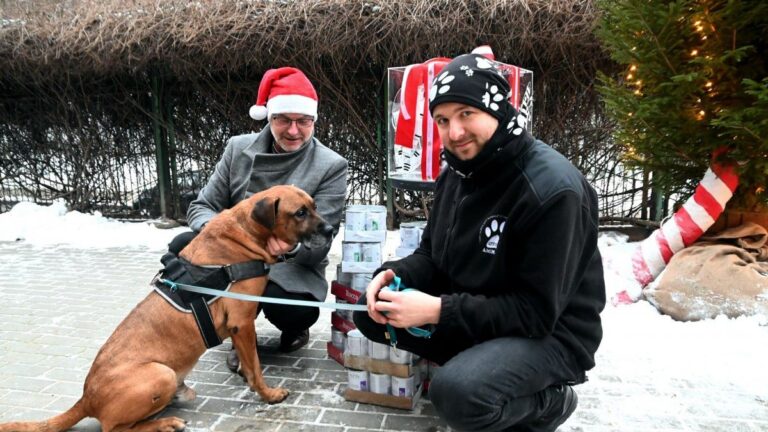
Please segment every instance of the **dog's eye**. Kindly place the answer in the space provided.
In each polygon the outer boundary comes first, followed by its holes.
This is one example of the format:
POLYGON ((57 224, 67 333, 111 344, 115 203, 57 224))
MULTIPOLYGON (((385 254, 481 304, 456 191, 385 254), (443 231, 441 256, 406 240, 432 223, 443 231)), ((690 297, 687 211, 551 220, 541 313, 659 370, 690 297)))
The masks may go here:
POLYGON ((306 217, 308 212, 307 211, 306 209, 299 209, 295 214, 296 217, 299 218, 304 218, 306 217))

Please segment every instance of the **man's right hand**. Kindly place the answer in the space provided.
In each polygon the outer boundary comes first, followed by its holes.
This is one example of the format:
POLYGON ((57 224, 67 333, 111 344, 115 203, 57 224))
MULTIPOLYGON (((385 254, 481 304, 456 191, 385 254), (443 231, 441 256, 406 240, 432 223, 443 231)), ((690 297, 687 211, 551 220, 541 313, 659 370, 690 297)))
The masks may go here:
POLYGON ((378 294, 381 289, 389 285, 393 281, 395 274, 393 270, 388 269, 377 274, 370 282, 366 289, 366 293, 367 311, 372 320, 380 324, 387 324, 387 317, 375 309, 375 305, 378 300, 378 294))

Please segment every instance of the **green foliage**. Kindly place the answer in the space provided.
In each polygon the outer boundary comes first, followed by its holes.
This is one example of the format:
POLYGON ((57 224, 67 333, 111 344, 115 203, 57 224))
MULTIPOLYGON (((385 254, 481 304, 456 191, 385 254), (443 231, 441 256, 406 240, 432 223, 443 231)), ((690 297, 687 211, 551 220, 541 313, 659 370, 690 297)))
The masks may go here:
POLYGON ((768 178, 768 62, 765 57, 768 26, 768 3, 763 1, 651 0, 599 0, 602 13, 597 33, 614 61, 623 66, 623 73, 618 76, 601 75, 599 88, 609 112, 617 121, 616 141, 623 145, 627 162, 654 172, 654 181, 669 191, 690 192, 711 162, 713 151, 727 147, 726 161, 738 163, 741 184, 737 192, 737 204, 743 205, 756 196, 765 203, 767 194, 760 196, 768 178))

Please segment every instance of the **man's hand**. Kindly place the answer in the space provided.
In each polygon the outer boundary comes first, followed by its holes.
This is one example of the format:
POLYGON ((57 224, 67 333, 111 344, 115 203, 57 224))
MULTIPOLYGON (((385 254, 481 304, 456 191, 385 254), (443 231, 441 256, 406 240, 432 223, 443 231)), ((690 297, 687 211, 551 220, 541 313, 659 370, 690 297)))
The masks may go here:
POLYGON ((416 327, 428 324, 438 324, 441 308, 441 299, 418 291, 404 292, 398 292, 382 289, 392 281, 395 275, 392 270, 387 270, 376 275, 369 285, 366 291, 366 297, 369 316, 376 322, 380 324, 390 324, 399 328, 416 327), (386 316, 381 312, 386 312, 386 316))
POLYGON ((273 256, 278 256, 283 255, 291 250, 295 247, 273 236, 270 236, 267 242, 267 248, 269 253, 273 256))

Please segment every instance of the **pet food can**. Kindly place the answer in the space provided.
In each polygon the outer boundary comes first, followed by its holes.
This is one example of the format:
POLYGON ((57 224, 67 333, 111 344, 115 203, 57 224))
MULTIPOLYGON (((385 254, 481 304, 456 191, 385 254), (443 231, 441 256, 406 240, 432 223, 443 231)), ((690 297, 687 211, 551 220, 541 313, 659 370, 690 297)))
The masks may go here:
POLYGON ((348 387, 353 390, 362 391, 369 391, 368 378, 368 372, 350 369, 348 371, 348 387))
POLYGON ((346 208, 345 230, 356 231, 364 231, 366 226, 366 211, 364 206, 353 205, 346 208))
POLYGON ((346 337, 343 331, 333 328, 331 330, 331 341, 333 345, 343 351, 345 350, 345 341, 346 337))
POLYGON ((400 349, 391 348, 389 354, 389 359, 392 363, 403 364, 410 364, 412 361, 412 353, 404 350, 400 349))
POLYGON ((359 330, 356 329, 351 331, 347 334, 347 349, 346 353, 350 355, 361 357, 366 357, 368 354, 368 341, 359 330))
POLYGON ((383 394, 390 394, 391 378, 388 374, 381 374, 370 372, 370 391, 374 393, 383 394))
MULTIPOLYGON (((348 321, 352 321, 352 311, 348 310, 349 309, 337 308, 336 311, 337 315, 348 321)), ((346 301, 341 299, 337 299, 335 304, 345 305, 349 303, 346 301)))
POLYGON ((414 385, 415 380, 413 375, 406 378, 393 376, 391 378, 391 394, 395 396, 402 397, 413 397, 414 385))
POLYGON ((400 233, 401 247, 406 248, 417 248, 420 240, 419 233, 419 229, 414 222, 409 223, 402 223, 400 226, 400 233))
POLYGON ((347 262, 362 262, 362 244, 354 242, 342 242, 342 261, 347 262))
POLYGON ((362 243, 362 261, 366 262, 382 264, 381 243, 362 243))
POLYGON ((353 273, 349 273, 343 272, 340 269, 340 263, 339 265, 339 270, 337 270, 337 282, 342 285, 351 288, 353 283, 353 273))
POLYGON ((386 208, 379 206, 371 206, 366 210, 365 229, 368 231, 382 231, 386 229, 386 219, 387 217, 386 208))
POLYGON ((368 352, 370 357, 374 359, 381 360, 389 360, 389 345, 378 343, 368 339, 368 352))
POLYGON ((364 293, 366 291, 367 287, 371 280, 371 276, 366 273, 356 273, 352 275, 352 279, 351 288, 356 291, 360 293, 364 293))

